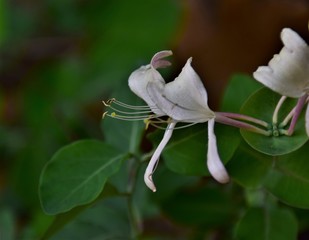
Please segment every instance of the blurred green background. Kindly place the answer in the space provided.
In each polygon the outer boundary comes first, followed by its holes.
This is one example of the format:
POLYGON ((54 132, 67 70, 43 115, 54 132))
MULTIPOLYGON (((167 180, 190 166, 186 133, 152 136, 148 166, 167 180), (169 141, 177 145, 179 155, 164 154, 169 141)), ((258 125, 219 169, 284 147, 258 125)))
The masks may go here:
MULTIPOLYGON (((47 0, 43 1, 27 0, 18 0, 8 1, 0 0, 0 233, 4 240, 11 239, 10 233, 20 237, 27 231, 41 233, 52 219, 44 215, 41 209, 37 192, 39 176, 44 165, 59 147, 79 139, 89 138, 104 139, 100 129, 101 117, 103 109, 101 100, 111 97, 111 92, 117 89, 126 87, 129 74, 141 65, 147 64, 154 53, 166 49, 172 49, 175 55, 173 59, 175 73, 189 56, 194 56, 193 64, 204 81, 209 93, 211 107, 218 108, 226 84, 232 75, 239 72, 251 74, 259 65, 265 64, 280 47, 279 33, 282 27, 291 27, 308 40, 307 24, 309 13, 308 1, 277 1, 229 0, 225 1, 205 0, 132 0, 128 1, 114 0, 47 0)), ((169 75, 174 76, 174 70, 169 75)))

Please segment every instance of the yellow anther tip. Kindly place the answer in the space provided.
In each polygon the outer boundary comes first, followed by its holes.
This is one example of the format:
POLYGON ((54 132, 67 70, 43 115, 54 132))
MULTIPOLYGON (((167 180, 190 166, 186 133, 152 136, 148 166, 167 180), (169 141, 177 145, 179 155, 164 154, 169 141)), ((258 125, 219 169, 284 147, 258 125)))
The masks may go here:
POLYGON ((112 114, 111 112, 111 117, 116 117, 117 114, 114 112, 112 114))
POLYGON ((143 121, 145 125, 145 130, 147 130, 151 122, 149 119, 144 119, 143 121))

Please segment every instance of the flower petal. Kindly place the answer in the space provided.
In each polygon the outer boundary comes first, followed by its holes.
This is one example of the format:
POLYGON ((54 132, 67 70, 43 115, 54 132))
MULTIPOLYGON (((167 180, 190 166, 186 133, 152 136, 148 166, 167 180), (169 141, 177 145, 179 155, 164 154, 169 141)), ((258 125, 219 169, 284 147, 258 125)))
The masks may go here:
POLYGON ((279 93, 284 96, 293 97, 297 98, 303 96, 305 92, 309 85, 309 77, 308 79, 309 71, 308 65, 309 59, 309 50, 308 46, 302 38, 295 32, 288 28, 284 28, 281 33, 281 38, 284 45, 282 49, 279 54, 274 55, 274 56, 269 63, 268 66, 263 66, 258 68, 253 74, 254 78, 260 82, 274 91, 279 93))
POLYGON ((148 83, 151 82, 155 85, 162 87, 166 83, 161 75, 156 69, 158 68, 162 68, 172 65, 169 61, 162 59, 168 56, 172 55, 172 51, 166 50, 156 53, 152 58, 150 64, 141 67, 133 72, 129 77, 128 83, 131 90, 138 96, 143 99, 156 115, 160 116, 166 114, 157 108, 151 98, 150 98, 146 89, 148 83))
POLYGON ((156 188, 153 181, 152 176, 158 163, 160 156, 164 148, 170 139, 172 135, 176 122, 169 123, 165 131, 163 138, 158 146, 155 151, 150 160, 145 172, 144 177, 144 181, 147 186, 154 192, 156 192, 156 188))
POLYGON ((157 85, 150 81, 147 86, 147 90, 152 100, 156 103, 157 107, 163 111, 169 116, 174 119, 178 121, 189 122, 205 122, 214 117, 214 113, 208 106, 208 99, 206 90, 201 80, 197 74, 191 66, 192 58, 189 58, 187 62, 179 76, 173 81, 165 85, 157 85))
POLYGON ((217 146, 216 137, 214 133, 214 127, 215 119, 212 119, 208 121, 208 144, 207 163, 208 169, 210 173, 217 181, 221 183, 225 183, 229 182, 230 179, 228 174, 220 158, 218 153, 217 146))
POLYGON ((166 83, 165 82, 163 78, 158 71, 149 65, 146 65, 141 67, 133 72, 130 76, 128 81, 130 89, 138 96, 143 99, 156 115, 166 115, 159 109, 157 109, 155 104, 149 96, 147 91, 146 88, 148 83, 151 82, 155 85, 162 86, 166 83))
POLYGON ((309 104, 307 104, 306 117, 306 129, 308 137, 309 137, 309 104))
POLYGON ((163 50, 165 51, 161 51, 155 54, 151 60, 151 64, 153 68, 157 69, 160 68, 164 68, 169 66, 172 64, 167 60, 162 59, 166 57, 167 57, 173 54, 172 51, 168 50, 163 50))

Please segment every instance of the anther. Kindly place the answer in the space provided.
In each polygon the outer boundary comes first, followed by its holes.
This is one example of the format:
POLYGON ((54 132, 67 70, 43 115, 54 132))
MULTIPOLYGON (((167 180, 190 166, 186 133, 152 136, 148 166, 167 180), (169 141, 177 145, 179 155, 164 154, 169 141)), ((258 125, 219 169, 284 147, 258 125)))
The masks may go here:
POLYGON ((149 126, 151 123, 152 122, 148 119, 144 119, 145 129, 146 130, 147 130, 149 126))
POLYGON ((109 107, 111 105, 108 104, 108 100, 107 102, 103 101, 101 102, 105 105, 103 106, 109 107))
POLYGON ((103 120, 105 117, 108 113, 108 111, 107 111, 103 113, 102 118, 103 120))
POLYGON ((110 104, 114 102, 115 101, 117 100, 114 98, 112 98, 106 101, 108 102, 106 103, 110 104))

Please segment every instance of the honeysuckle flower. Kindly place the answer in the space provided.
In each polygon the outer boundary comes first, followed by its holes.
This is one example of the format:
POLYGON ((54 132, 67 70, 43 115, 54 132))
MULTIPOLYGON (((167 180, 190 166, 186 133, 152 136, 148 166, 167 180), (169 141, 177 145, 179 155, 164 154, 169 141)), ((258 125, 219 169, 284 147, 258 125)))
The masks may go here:
MULTIPOLYGON (((309 90, 309 48, 305 41, 294 31, 288 28, 284 28, 281 33, 281 39, 284 45, 279 54, 275 54, 267 66, 260 66, 253 74, 255 79, 274 91, 284 96, 295 98, 300 98, 299 102, 294 111, 294 122, 292 118, 291 128, 288 130, 291 133, 302 108, 308 98, 309 90)), ((309 137, 309 104, 306 111, 306 130, 309 137)))
POLYGON ((188 125, 205 122, 209 122, 208 127, 208 145, 207 164, 209 171, 214 178, 221 183, 225 183, 229 181, 229 177, 219 156, 217 148, 216 137, 214 133, 214 123, 216 115, 208 106, 208 99, 206 90, 201 80, 191 66, 192 58, 189 58, 178 77, 173 81, 166 84, 163 78, 157 69, 169 66, 172 64, 163 58, 173 55, 171 51, 162 51, 155 54, 148 65, 142 66, 133 72, 130 76, 128 82, 130 88, 134 93, 145 101, 148 106, 132 106, 113 99, 103 103, 108 107, 114 110, 111 114, 105 112, 103 116, 107 115, 116 118, 124 120, 139 120, 143 119, 147 124, 162 123, 168 123, 164 135, 160 143, 153 154, 146 169, 144 176, 145 183, 152 191, 156 191, 152 176, 158 163, 160 156, 164 148, 170 139, 177 122, 189 123, 188 125), (112 104, 128 109, 135 110, 137 115, 131 115, 132 113, 113 107, 112 104), (169 120, 163 120, 158 117, 167 116, 169 120), (154 114, 149 115, 150 111, 154 114))
POLYGON ((163 51, 154 55, 150 64, 141 67, 133 72, 129 78, 129 87, 134 93, 143 99, 157 116, 165 115, 169 117, 169 123, 165 131, 163 138, 151 158, 144 174, 144 180, 146 184, 152 191, 157 191, 153 182, 152 175, 158 163, 161 153, 171 137, 176 124, 179 122, 194 123, 209 122, 208 137, 209 141, 208 145, 207 164, 210 172, 215 179, 221 183, 225 183, 229 181, 229 177, 219 156, 217 149, 216 138, 214 132, 214 124, 215 114, 208 106, 208 99, 206 90, 203 85, 202 81, 191 66, 192 58, 189 58, 180 75, 173 81, 166 84, 163 78, 156 69, 170 65, 170 63, 162 58, 172 54, 172 51, 163 51))
POLYGON ((208 107, 208 97, 207 92, 200 78, 191 66, 192 58, 189 58, 178 77, 173 81, 166 84, 163 78, 157 69, 169 66, 171 63, 163 58, 171 55, 172 51, 161 51, 154 55, 149 65, 140 67, 131 74, 128 81, 129 86, 132 91, 146 102, 148 106, 134 106, 123 103, 113 99, 103 102, 106 106, 115 111, 111 113, 106 112, 102 115, 124 120, 144 120, 146 124, 146 128, 150 124, 156 126, 157 123, 167 123, 164 135, 160 143, 154 152, 145 171, 144 178, 145 183, 151 190, 155 192, 156 188, 152 178, 162 152, 172 135, 174 129, 185 127, 198 123, 204 123, 208 122, 208 138, 207 165, 210 173, 219 183, 227 183, 229 180, 229 176, 219 156, 218 152, 214 127, 215 121, 245 129, 266 135, 270 134, 266 131, 247 123, 238 121, 237 119, 245 120, 266 128, 269 126, 263 121, 239 114, 214 112, 208 107), (176 127, 177 122, 186 123, 186 125, 180 127, 176 127), (121 109, 127 109, 134 110, 133 113, 121 109), (163 115, 169 118, 166 120, 162 120, 163 115))
POLYGON ((295 98, 299 98, 309 92, 309 50, 308 46, 304 40, 293 30, 288 28, 284 28, 281 33, 281 38, 284 45, 282 49, 279 54, 275 54, 273 58, 269 62, 268 66, 260 66, 253 74, 254 78, 260 82, 274 91, 279 93, 282 95, 295 98))

